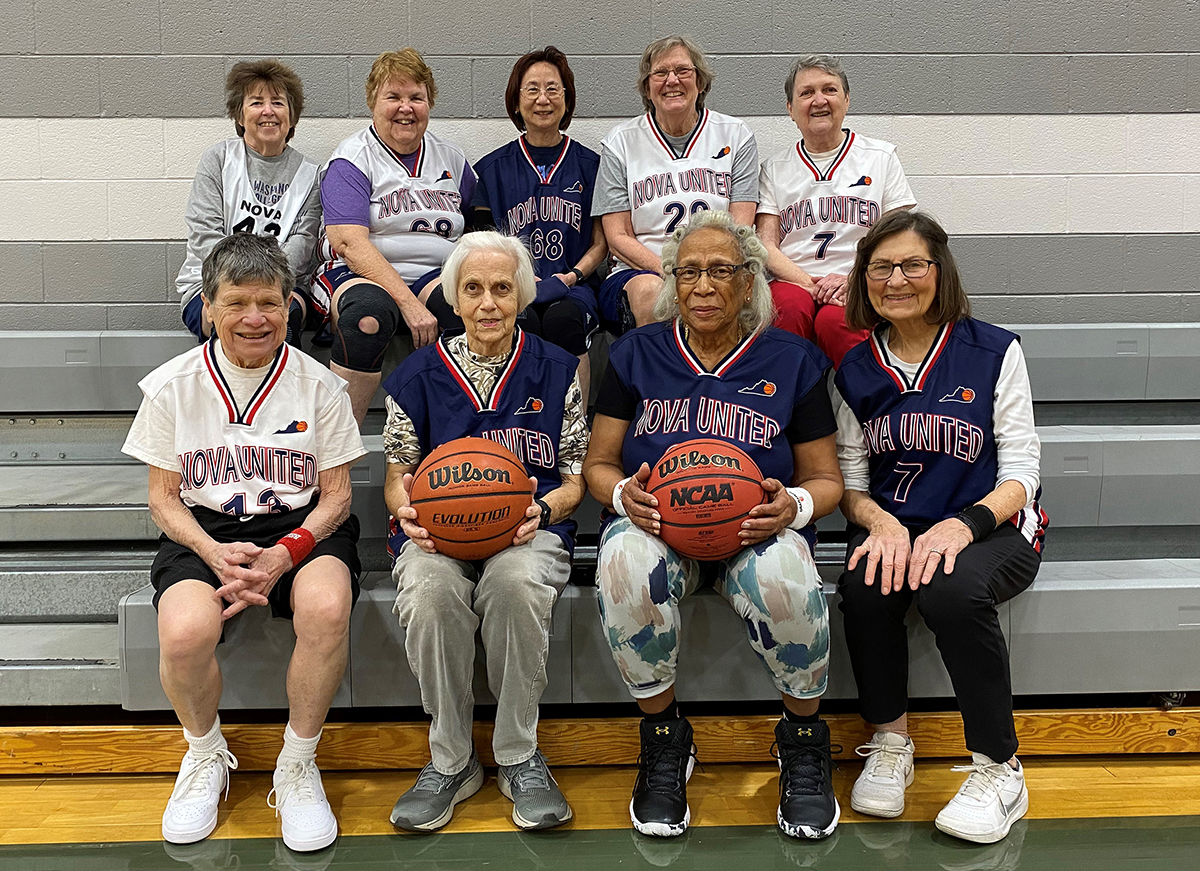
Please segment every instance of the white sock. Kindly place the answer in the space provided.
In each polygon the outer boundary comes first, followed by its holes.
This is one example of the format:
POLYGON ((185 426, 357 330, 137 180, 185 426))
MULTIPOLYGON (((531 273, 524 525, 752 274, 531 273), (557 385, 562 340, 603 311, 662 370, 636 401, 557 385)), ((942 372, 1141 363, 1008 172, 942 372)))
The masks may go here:
POLYGON ((191 750, 198 754, 206 753, 221 749, 225 749, 227 745, 220 729, 220 720, 218 715, 209 731, 203 736, 192 735, 185 727, 184 734, 191 750))
POLYGON ((301 738, 294 732, 289 721, 285 729, 283 747, 277 761, 277 769, 281 769, 291 762, 306 763, 315 760, 316 750, 321 737, 321 731, 317 736, 310 738, 301 738))

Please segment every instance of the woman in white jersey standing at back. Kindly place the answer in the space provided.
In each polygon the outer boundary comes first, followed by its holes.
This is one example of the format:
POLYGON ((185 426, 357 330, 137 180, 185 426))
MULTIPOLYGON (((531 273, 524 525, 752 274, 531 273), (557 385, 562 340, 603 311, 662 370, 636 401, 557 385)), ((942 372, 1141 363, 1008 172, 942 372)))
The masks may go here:
POLYGON ((324 213, 324 231, 320 247, 323 260, 313 283, 314 299, 328 299, 332 331, 331 370, 346 379, 356 418, 361 423, 380 381, 384 352, 398 328, 409 332, 417 349, 435 341, 440 327, 462 325, 441 296, 440 268, 464 230, 464 210, 472 200, 476 177, 461 148, 426 131, 437 92, 432 72, 417 51, 407 48, 378 55, 366 80, 366 100, 372 112, 372 123, 337 146, 321 173, 321 196, 324 213))
POLYGON ((286 339, 298 346, 301 326, 311 303, 306 297, 321 217, 316 164, 287 144, 294 134, 304 103, 301 80, 293 70, 277 60, 239 61, 230 70, 225 83, 226 114, 235 124, 236 136, 211 145, 200 157, 186 208, 187 253, 175 285, 181 296, 182 319, 189 330, 201 340, 211 335, 211 326, 204 314, 200 292, 202 261, 218 243, 232 233, 245 232, 276 237, 298 285, 291 290, 286 339))
POLYGON ((663 283, 660 253, 667 238, 692 215, 703 209, 728 210, 739 224, 753 225, 758 196, 758 153, 754 135, 741 120, 704 108, 714 77, 700 48, 685 36, 668 36, 650 43, 640 59, 639 90, 647 113, 616 125, 602 141, 600 164, 591 214, 602 217, 603 230, 613 256, 613 270, 601 286, 599 299, 602 322, 616 334, 654 321, 653 308, 663 283))

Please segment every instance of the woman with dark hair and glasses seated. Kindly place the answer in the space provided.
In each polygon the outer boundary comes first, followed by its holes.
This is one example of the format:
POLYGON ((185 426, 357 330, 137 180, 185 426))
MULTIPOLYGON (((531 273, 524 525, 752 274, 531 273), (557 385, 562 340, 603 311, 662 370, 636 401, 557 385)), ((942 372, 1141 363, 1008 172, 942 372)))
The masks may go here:
POLYGON ((561 132, 569 127, 576 103, 575 78, 564 53, 552 46, 522 55, 513 67, 505 94, 506 110, 521 136, 483 157, 474 167, 479 178, 472 203, 476 227, 494 226, 506 234, 521 238, 532 254, 537 278, 537 297, 520 315, 519 325, 577 356, 585 409, 590 378, 589 342, 599 323, 596 292, 600 280, 595 273, 607 254, 602 227, 590 214, 600 156, 561 132))
POLYGON ((764 273, 768 253, 753 231, 726 211, 703 211, 677 230, 663 247, 664 284, 654 311, 660 322, 627 333, 612 345, 608 368, 597 397, 593 432, 583 470, 591 494, 605 506, 596 578, 606 636, 623 679, 644 716, 640 726, 641 751, 630 811, 634 827, 644 834, 667 837, 683 834, 691 820, 685 790, 694 762, 693 732, 675 700, 681 600, 709 581, 745 621, 750 644, 769 671, 782 700, 783 715, 775 729, 780 765, 778 826, 792 837, 823 838, 834 832, 840 814, 832 788, 829 731, 817 713, 828 675, 829 629, 825 598, 812 554, 815 519, 833 511, 842 490, 835 449, 835 425, 826 384, 829 360, 809 342, 771 326, 774 310, 764 273), (767 501, 751 509, 739 532, 742 549, 728 558, 703 562, 681 555, 662 541, 659 502, 645 490, 652 465, 672 446, 701 437, 723 440, 747 453, 762 471, 767 501), (756 423, 727 427, 715 423, 714 414, 756 423), (664 425, 662 409, 673 408, 670 425, 664 425))
POLYGON ((927 214, 902 210, 883 216, 859 243, 846 304, 846 322, 851 328, 872 330, 868 339, 847 352, 834 380, 839 458, 846 488, 840 507, 851 525, 847 567, 838 581, 845 628, 863 718, 876 730, 870 743, 858 749, 867 761, 852 790, 851 806, 861 813, 894 818, 904 811, 904 791, 913 779, 913 745, 906 731, 908 651, 905 617, 913 600, 935 637, 957 699, 973 764, 956 769, 969 773, 962 787, 937 816, 936 826, 946 833, 981 844, 999 841, 1026 812, 1028 799, 1013 720, 1008 652, 996 608, 1029 587, 1038 571, 1047 517, 1039 506, 1039 446, 1025 361, 1016 334, 974 319, 943 229, 927 214))

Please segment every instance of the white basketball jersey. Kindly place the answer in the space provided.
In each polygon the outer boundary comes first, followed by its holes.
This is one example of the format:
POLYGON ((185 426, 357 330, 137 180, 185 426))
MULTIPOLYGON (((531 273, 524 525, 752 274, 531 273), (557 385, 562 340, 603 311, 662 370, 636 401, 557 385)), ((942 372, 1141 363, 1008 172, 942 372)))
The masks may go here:
MULTIPOLYGON (((283 196, 272 205, 265 205, 257 198, 247 168, 246 146, 242 138, 232 138, 225 141, 225 153, 222 170, 222 187, 224 214, 224 233, 249 232, 258 235, 273 235, 281 242, 287 238, 317 179, 318 166, 305 157, 283 196)), ((202 260, 189 249, 176 281, 177 290, 183 297, 182 302, 185 306, 201 288, 202 260)))
MULTIPOLYGON (((240 408, 221 367, 228 365, 213 339, 161 365, 138 384, 146 400, 175 422, 174 449, 182 474, 180 498, 189 507, 199 506, 234 515, 281 513, 306 506, 319 491, 318 472, 363 456, 366 452, 355 428, 347 433, 340 456, 321 456, 319 422, 330 417, 330 403, 350 402, 342 381, 319 362, 283 344, 255 393, 240 408)), ((123 451, 144 460, 138 445, 127 442, 123 451)))
MULTIPOLYGON (((396 153, 381 140, 373 125, 345 140, 337 147, 322 170, 322 176, 334 160, 343 159, 355 165, 371 182, 369 239, 405 282, 411 284, 427 272, 441 267, 465 229, 460 189, 464 170, 469 171, 464 153, 457 147, 428 132, 424 135, 415 163, 415 173, 410 172, 396 153)), ((320 251, 322 271, 343 264, 322 233, 320 251)))
MULTIPOLYGON (((735 153, 754 135, 741 120, 705 109, 681 154, 676 153, 650 113, 617 124, 602 141, 625 165, 633 229, 638 241, 658 256, 672 232, 692 214, 703 209, 728 210, 733 180, 732 172, 735 153)), ((629 269, 628 265, 614 258, 614 271, 629 269)))
POLYGON ((856 244, 885 211, 917 203, 891 142, 869 139, 846 129, 845 141, 830 164, 822 171, 812 159, 800 141, 766 160, 761 165, 759 214, 777 215, 780 219, 780 247, 784 255, 815 278, 832 273, 848 274, 854 263, 856 244))

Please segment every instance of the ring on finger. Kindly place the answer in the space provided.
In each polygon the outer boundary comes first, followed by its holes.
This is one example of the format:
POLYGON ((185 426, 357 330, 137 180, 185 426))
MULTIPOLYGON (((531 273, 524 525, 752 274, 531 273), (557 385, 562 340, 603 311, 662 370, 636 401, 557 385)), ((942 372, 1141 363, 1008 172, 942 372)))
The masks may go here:
POLYGON ((943 552, 935 549, 931 549, 930 552, 931 554, 935 554, 939 556, 943 556, 943 552))

